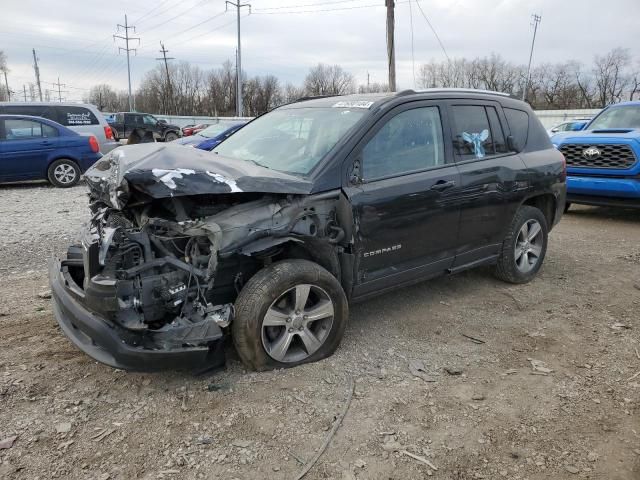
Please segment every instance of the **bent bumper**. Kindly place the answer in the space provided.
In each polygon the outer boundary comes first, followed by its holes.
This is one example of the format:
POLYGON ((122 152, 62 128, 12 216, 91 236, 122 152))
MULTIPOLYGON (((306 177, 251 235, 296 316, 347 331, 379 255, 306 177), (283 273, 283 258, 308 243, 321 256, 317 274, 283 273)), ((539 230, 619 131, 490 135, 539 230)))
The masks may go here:
POLYGON ((62 266, 60 260, 52 258, 49 262, 49 276, 52 294, 52 302, 54 314, 63 332, 79 349, 99 362, 115 368, 139 371, 152 371, 174 369, 187 369, 197 371, 202 371, 220 367, 224 364, 223 335, 209 347, 188 347, 156 350, 138 347, 125 342, 123 329, 83 306, 84 292, 75 282, 69 273, 68 267, 62 266))

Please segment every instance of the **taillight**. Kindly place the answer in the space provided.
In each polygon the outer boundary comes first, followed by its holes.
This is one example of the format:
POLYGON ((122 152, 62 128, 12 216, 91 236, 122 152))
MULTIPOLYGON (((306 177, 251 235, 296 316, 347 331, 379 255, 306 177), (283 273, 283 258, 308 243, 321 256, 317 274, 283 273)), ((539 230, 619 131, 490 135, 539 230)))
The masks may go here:
POLYGON ((95 136, 90 136, 89 139, 89 144, 92 151, 92 152, 97 153, 99 152, 99 145, 97 140, 95 136))
POLYGON ((113 140, 114 138, 113 132, 111 127, 107 125, 107 126, 104 127, 105 136, 107 140, 113 140))
POLYGON ((561 152, 562 160, 562 175, 563 179, 566 179, 567 173, 567 164, 565 156, 561 152))

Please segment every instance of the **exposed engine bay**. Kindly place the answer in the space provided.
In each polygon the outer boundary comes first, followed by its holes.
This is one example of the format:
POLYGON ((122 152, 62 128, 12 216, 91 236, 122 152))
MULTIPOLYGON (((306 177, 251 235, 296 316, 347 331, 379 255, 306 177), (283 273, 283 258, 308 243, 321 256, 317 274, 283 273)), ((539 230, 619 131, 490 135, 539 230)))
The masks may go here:
POLYGON ((138 168, 129 179, 121 170, 123 165, 116 149, 114 158, 105 157, 87 173, 92 216, 83 233, 82 247, 72 247, 61 266, 84 292, 83 305, 114 325, 123 342, 132 347, 156 350, 166 350, 208 346, 222 337, 224 329, 233 321, 233 302, 246 281, 262 267, 281 258, 296 256, 313 258, 339 277, 340 273, 339 253, 351 236, 339 225, 350 224, 339 218, 349 212, 340 206, 344 201, 339 190, 312 195, 244 191, 241 179, 230 180, 231 175, 206 172, 185 173, 186 169, 148 169, 144 175, 138 168), (206 174, 215 193, 207 192, 201 176, 206 174), (198 186, 195 192, 190 194, 190 184, 198 186))

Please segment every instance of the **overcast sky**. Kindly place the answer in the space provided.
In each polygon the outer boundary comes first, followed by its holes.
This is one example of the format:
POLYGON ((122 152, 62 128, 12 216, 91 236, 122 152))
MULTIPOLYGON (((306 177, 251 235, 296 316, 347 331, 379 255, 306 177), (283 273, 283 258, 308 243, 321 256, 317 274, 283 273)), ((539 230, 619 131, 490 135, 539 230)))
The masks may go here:
MULTIPOLYGON (((97 83, 107 83, 118 89, 127 88, 126 57, 117 53, 122 41, 114 42, 112 36, 126 14, 141 40, 137 55, 132 58, 132 80, 134 90, 145 71, 153 68, 159 53, 159 40, 163 41, 171 57, 192 62, 204 69, 215 67, 235 56, 236 40, 235 12, 225 12, 224 0, 7 0, 0 0, 0 49, 8 55, 10 88, 21 91, 23 84, 34 81, 32 48, 36 48, 44 87, 53 89, 59 75, 68 100, 80 100, 86 89, 97 83)), ((433 25, 450 57, 474 57, 497 53, 514 62, 526 63, 532 34, 531 13, 542 14, 533 63, 577 60, 588 64, 596 54, 602 54, 617 46, 627 47, 638 60, 640 0, 449 0, 419 0, 420 5, 433 25)), ((252 0, 252 15, 243 8, 242 29, 242 67, 248 75, 274 74, 284 82, 301 83, 308 68, 318 63, 339 64, 354 74, 359 83, 365 83, 368 71, 372 81, 386 82, 385 9, 383 0, 252 0)), ((411 23, 413 19, 415 66, 432 59, 443 60, 445 56, 415 1, 396 0, 396 52, 399 88, 413 88, 411 36, 411 23)))

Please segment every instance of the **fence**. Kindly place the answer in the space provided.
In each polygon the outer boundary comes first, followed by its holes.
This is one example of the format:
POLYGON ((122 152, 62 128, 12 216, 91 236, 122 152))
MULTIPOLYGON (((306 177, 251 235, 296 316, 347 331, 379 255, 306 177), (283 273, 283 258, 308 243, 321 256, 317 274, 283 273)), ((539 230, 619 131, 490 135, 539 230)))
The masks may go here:
POLYGON ((577 109, 573 110, 539 110, 535 111, 536 114, 545 128, 549 129, 554 126, 562 122, 578 118, 591 118, 601 111, 599 109, 577 109))
MULTIPOLYGON (((534 111, 545 128, 549 129, 554 126, 562 122, 578 118, 591 118, 599 113, 600 109, 577 109, 573 110, 540 110, 534 111)), ((184 116, 169 116, 155 115, 160 119, 166 119, 168 123, 183 127, 190 124, 213 124, 221 122, 225 122, 230 123, 240 121, 248 121, 253 117, 224 117, 184 116)))
MULTIPOLYGON (((572 110, 540 110, 534 111, 545 128, 549 129, 554 126, 562 122, 578 118, 591 118, 599 113, 600 109, 576 109, 572 110)), ((183 127, 188 125, 201 124, 231 123, 243 121, 249 121, 253 117, 219 117, 197 116, 154 115, 159 119, 165 119, 168 123, 183 127)), ((105 117, 110 113, 104 113, 105 117)))

